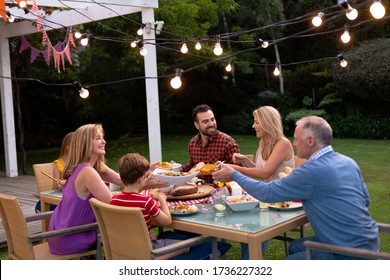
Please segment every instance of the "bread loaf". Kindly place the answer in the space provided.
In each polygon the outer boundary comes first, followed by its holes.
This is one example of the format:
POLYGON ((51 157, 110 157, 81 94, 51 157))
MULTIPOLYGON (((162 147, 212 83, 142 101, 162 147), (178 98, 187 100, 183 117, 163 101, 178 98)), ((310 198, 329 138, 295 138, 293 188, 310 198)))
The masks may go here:
POLYGON ((288 175, 284 172, 279 172, 278 175, 279 178, 282 178, 287 176, 288 175))
POLYGON ((289 166, 285 166, 284 169, 284 171, 287 175, 291 173, 292 172, 292 168, 289 166))
POLYGON ((188 186, 190 185, 183 186, 177 185, 172 188, 170 195, 175 196, 181 196, 186 195, 193 194, 198 192, 198 187, 196 186, 188 186))

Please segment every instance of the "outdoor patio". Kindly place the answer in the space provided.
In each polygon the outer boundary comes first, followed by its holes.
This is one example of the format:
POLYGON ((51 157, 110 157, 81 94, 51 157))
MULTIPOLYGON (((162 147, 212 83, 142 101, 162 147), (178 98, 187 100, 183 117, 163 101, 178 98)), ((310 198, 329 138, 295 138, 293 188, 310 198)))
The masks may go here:
MULTIPOLYGON (((37 188, 35 178, 34 176, 19 176, 10 178, 5 176, 5 172, 0 172, 0 193, 17 197, 21 206, 24 215, 31 215, 35 214, 34 208, 38 198, 34 196, 37 192, 37 188)), ((36 233, 41 232, 41 223, 38 221, 29 223, 29 228, 31 233, 36 233)), ((2 224, 0 224, 0 247, 6 246, 6 239, 5 232, 3 228, 2 224)))

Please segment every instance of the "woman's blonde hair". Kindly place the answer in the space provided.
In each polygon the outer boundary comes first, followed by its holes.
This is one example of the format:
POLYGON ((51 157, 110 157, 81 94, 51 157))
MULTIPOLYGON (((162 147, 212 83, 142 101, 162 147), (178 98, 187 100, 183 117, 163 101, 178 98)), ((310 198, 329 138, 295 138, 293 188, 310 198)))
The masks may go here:
POLYGON ((259 144, 261 150, 263 160, 267 160, 271 154, 276 143, 280 139, 284 136, 283 131, 281 116, 279 112, 274 107, 268 106, 262 106, 253 111, 253 115, 255 119, 259 124, 264 131, 266 135, 261 138, 259 144))
MULTIPOLYGON (((93 141, 95 137, 100 131, 104 136, 104 131, 101 124, 87 124, 78 128, 74 133, 70 143, 69 152, 69 158, 65 165, 64 170, 64 179, 68 179, 78 165, 82 163, 86 163, 90 160, 93 150, 93 141)), ((99 174, 104 174, 108 168, 105 164, 105 160, 104 155, 99 155, 98 159, 93 167, 99 174)))
POLYGON ((75 132, 71 132, 67 134, 66 134, 62 141, 61 149, 60 151, 59 158, 64 158, 64 156, 69 154, 70 148, 69 150, 71 140, 74 133, 75 132))

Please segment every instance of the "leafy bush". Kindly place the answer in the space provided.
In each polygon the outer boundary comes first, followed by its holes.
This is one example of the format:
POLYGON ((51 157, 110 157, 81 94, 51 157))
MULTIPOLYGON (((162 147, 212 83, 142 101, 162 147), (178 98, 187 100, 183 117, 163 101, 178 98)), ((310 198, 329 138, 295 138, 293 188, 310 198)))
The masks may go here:
POLYGON ((296 121, 306 116, 315 116, 324 117, 325 115, 325 111, 323 110, 300 109, 292 112, 287 115, 284 121, 284 129, 285 135, 293 135, 295 129, 295 125, 296 121))
POLYGON ((369 117, 363 116, 349 116, 345 118, 334 119, 330 121, 333 131, 334 137, 341 138, 349 138, 372 139, 387 139, 390 134, 390 118, 385 118, 378 116, 373 116, 369 117))

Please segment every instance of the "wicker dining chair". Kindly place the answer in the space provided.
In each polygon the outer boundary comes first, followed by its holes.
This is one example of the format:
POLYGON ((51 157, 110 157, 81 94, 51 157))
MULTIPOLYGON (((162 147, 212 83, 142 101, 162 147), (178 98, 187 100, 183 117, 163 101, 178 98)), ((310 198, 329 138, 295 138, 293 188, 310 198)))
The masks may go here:
MULTIPOLYGON (((332 253, 337 254, 350 256, 362 259, 385 260, 390 260, 390 253, 386 252, 381 252, 364 249, 341 246, 323 243, 312 241, 306 241, 303 243, 306 248, 306 259, 312 259, 312 251, 319 251, 332 253)), ((390 224, 378 223, 379 232, 390 233, 390 224)))
POLYGON ((33 168, 36 181, 39 193, 44 191, 48 191, 53 189, 53 180, 43 174, 42 172, 44 172, 50 175, 51 176, 53 176, 53 163, 52 162, 48 163, 33 164, 33 168))
POLYGON ((153 249, 151 241, 142 212, 140 208, 111 205, 92 198, 90 202, 99 226, 99 231, 102 241, 105 259, 110 260, 156 260, 171 259, 175 257, 186 259, 202 259, 219 254, 218 248, 219 242, 214 238, 201 235, 188 239, 182 240, 174 244, 157 249, 153 249), (203 246, 211 242, 216 242, 211 246, 203 246), (202 249, 197 249, 191 251, 198 246, 202 249), (212 250, 209 248, 215 248, 218 252, 212 250))
POLYGON ((19 203, 16 197, 0 194, 0 212, 4 229, 6 234, 7 239, 8 253, 10 258, 16 260, 56 260, 77 259, 86 256, 95 256, 100 257, 100 241, 97 245, 98 250, 91 250, 80 254, 56 255, 51 253, 47 242, 39 243, 48 238, 56 236, 69 234, 86 231, 98 228, 97 223, 90 224, 59 230, 49 231, 41 233, 30 234, 28 228, 27 223, 44 219, 50 219, 52 212, 39 213, 28 217, 24 216, 19 203))
MULTIPOLYGON (((33 164, 33 170, 37 185, 37 189, 39 197, 41 192, 49 191, 53 189, 53 180, 42 173, 43 172, 51 176, 53 176, 53 163, 51 162, 49 163, 45 163, 33 164)), ((46 220, 42 220, 42 231, 47 231, 48 229, 48 223, 46 220)), ((36 212, 40 212, 43 204, 44 203, 40 198, 40 203, 36 205, 35 210, 36 212)), ((54 210, 55 207, 51 205, 50 210, 54 210)), ((49 210, 48 208, 47 211, 49 210)))

